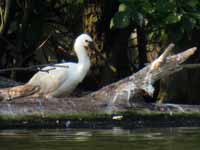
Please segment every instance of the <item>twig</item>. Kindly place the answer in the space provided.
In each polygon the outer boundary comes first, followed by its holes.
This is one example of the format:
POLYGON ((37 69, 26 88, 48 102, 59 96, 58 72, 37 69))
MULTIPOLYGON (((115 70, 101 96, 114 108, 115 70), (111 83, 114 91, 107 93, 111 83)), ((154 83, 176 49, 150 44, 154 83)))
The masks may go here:
POLYGON ((0 39, 4 41, 5 42, 14 49, 16 49, 16 46, 10 41, 0 34, 0 39))
POLYGON ((42 48, 52 35, 52 33, 50 33, 47 37, 36 49, 37 50, 41 48, 42 48))
POLYGON ((100 51, 97 47, 96 45, 95 47, 96 49, 95 50, 96 54, 103 60, 104 60, 104 61, 111 71, 115 73, 117 72, 117 69, 111 64, 110 63, 105 57, 106 56, 102 55, 100 51))
POLYGON ((37 65, 26 67, 16 67, 12 68, 0 69, 0 73, 4 72, 17 71, 23 71, 32 70, 36 70, 40 71, 49 72, 51 70, 53 70, 57 68, 55 67, 68 68, 68 66, 59 65, 55 64, 43 64, 41 65, 37 65), (40 67, 47 67, 48 66, 52 66, 56 68, 52 68, 46 69, 45 70, 40 67))
POLYGON ((199 68, 200 66, 200 64, 185 64, 180 66, 184 67, 182 68, 190 69, 199 68))
POLYGON ((50 33, 44 41, 33 51, 23 59, 22 64, 24 62, 29 58, 37 51, 43 47, 51 37, 53 33, 50 33))

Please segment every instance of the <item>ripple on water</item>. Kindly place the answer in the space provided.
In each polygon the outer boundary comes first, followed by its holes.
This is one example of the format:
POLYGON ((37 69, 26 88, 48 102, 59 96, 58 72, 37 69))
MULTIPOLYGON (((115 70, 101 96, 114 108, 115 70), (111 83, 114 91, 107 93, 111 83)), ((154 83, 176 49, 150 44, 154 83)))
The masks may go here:
POLYGON ((109 130, 91 129, 61 129, 27 130, 0 130, 0 144, 1 150, 20 150, 24 149, 35 150, 62 150, 66 149, 97 150, 101 149, 118 150, 126 149, 127 150, 131 149, 142 150, 180 150, 184 149, 195 150, 199 150, 200 128, 163 128, 159 129, 157 128, 135 129, 129 130, 118 128, 114 128, 109 130))

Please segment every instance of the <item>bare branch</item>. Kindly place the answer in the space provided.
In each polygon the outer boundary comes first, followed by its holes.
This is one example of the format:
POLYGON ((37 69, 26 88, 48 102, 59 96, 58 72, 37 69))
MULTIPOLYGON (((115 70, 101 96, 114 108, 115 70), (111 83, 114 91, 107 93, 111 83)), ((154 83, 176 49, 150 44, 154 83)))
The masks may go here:
POLYGON ((172 49, 175 45, 172 43, 170 44, 169 45, 159 57, 153 62, 152 62, 151 66, 150 71, 154 69, 158 69, 164 62, 165 61, 167 56, 168 56, 172 49))
POLYGON ((45 70, 41 68, 44 67, 50 66, 55 67, 68 68, 68 66, 53 64, 43 64, 41 65, 37 65, 26 67, 16 67, 12 68, 0 69, 0 73, 4 72, 17 71, 23 71, 32 70, 36 70, 40 71, 49 72, 50 70, 57 69, 55 68, 45 69, 45 70))
POLYGON ((159 58, 165 59, 169 54, 174 47, 176 45, 173 43, 169 44, 168 46, 164 51, 159 58))

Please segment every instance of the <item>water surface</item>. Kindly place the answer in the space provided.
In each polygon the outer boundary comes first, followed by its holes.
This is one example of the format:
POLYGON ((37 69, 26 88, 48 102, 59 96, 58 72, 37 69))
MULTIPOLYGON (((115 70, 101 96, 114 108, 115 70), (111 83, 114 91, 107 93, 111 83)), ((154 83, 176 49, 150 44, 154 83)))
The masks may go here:
POLYGON ((0 130, 0 150, 200 150, 200 128, 169 128, 133 129, 130 130, 126 129, 115 128, 107 130, 91 129, 60 129, 20 130, 0 130))

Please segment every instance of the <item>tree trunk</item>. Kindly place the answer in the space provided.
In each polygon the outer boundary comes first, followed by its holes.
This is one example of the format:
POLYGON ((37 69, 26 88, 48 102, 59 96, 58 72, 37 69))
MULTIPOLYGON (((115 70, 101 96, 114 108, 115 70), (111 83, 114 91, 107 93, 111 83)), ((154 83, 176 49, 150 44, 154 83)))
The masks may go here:
POLYGON ((84 32, 88 33, 92 35, 97 47, 98 51, 90 51, 89 53, 91 60, 92 64, 92 68, 90 69, 90 73, 88 77, 89 77, 90 81, 87 81, 88 84, 89 82, 91 87, 96 87, 93 89, 100 88, 96 85, 100 85, 101 81, 101 69, 104 65, 105 67, 105 60, 100 57, 104 54, 105 56, 105 51, 103 51, 105 43, 106 25, 107 25, 106 18, 102 18, 104 17, 104 8, 106 1, 104 0, 101 1, 97 0, 91 1, 89 0, 85 2, 84 12, 83 21, 83 28, 84 32))
POLYGON ((146 55, 147 49, 146 50, 147 42, 146 35, 145 33, 144 26, 140 27, 139 25, 137 28, 137 36, 138 44, 139 60, 139 67, 142 68, 143 68, 145 63, 147 63, 147 53, 146 55))
POLYGON ((110 83, 130 74, 130 71, 127 51, 128 45, 128 41, 130 33, 130 28, 122 29, 116 29, 110 30, 110 21, 113 16, 117 10, 119 3, 113 0, 109 1, 104 0, 100 1, 99 0, 91 1, 88 0, 85 5, 83 22, 84 26, 84 31, 90 33, 93 37, 94 40, 97 45, 98 51, 91 51, 90 53, 92 64, 90 79, 93 78, 91 87, 99 86, 97 88, 101 87, 106 84, 110 83))

